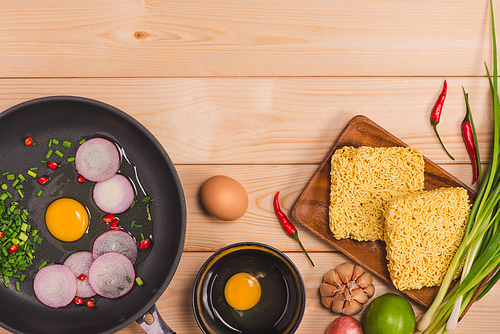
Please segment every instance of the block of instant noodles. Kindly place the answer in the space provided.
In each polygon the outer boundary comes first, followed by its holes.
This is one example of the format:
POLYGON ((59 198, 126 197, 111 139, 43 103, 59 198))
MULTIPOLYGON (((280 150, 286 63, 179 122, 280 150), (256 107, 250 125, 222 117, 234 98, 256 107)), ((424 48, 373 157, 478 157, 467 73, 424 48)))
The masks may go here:
POLYGON ((394 198, 387 203, 385 212, 384 235, 386 246, 389 272, 392 282, 398 290, 419 289, 423 287, 440 285, 446 273, 448 267, 461 242, 470 210, 469 196, 466 190, 460 187, 453 187, 449 188, 441 188, 416 194, 394 198))
POLYGON ((335 151, 331 159, 331 176, 329 218, 329 226, 335 238, 339 239, 352 238, 359 241, 368 241, 383 240, 383 213, 385 203, 394 197, 403 195, 422 190, 424 186, 424 171, 425 165, 423 156, 420 152, 409 147, 363 147, 357 148, 346 146, 335 151))

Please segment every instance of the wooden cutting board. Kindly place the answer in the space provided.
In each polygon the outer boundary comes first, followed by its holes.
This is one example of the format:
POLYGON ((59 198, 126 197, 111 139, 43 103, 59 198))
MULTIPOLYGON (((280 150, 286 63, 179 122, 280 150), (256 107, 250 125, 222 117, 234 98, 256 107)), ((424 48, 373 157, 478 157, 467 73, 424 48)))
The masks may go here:
MULTIPOLYGON (((361 115, 355 117, 350 121, 333 146, 309 182, 292 209, 292 215, 294 219, 353 260, 385 281, 392 285, 387 265, 385 245, 384 241, 366 242, 361 242, 351 239, 338 240, 334 238, 329 228, 329 221, 328 210, 330 199, 330 181, 331 157, 335 150, 344 146, 351 146, 355 147, 366 146, 378 147, 409 146, 366 117, 361 115)), ((431 161, 424 157, 425 165, 425 189, 429 190, 441 187, 452 187, 461 186, 468 190, 471 201, 475 199, 476 194, 466 185, 431 161)), ((438 291, 438 287, 426 287, 421 289, 402 291, 413 300, 427 307, 431 304, 438 291)))

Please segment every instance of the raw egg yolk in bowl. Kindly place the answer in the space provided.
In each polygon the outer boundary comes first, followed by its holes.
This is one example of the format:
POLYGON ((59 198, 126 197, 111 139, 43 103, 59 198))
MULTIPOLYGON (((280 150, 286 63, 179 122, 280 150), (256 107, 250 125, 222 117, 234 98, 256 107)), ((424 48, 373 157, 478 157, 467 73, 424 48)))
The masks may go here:
POLYGON ((75 241, 82 237, 86 231, 89 223, 89 216, 85 207, 76 200, 69 198, 60 198, 51 203, 47 208, 45 216, 46 225, 50 233, 56 238, 62 241, 68 242, 75 241))
POLYGON ((224 291, 225 298, 228 304, 235 309, 242 311, 247 310, 255 306, 261 298, 261 287, 257 278, 245 272, 234 274, 227 282, 224 291))

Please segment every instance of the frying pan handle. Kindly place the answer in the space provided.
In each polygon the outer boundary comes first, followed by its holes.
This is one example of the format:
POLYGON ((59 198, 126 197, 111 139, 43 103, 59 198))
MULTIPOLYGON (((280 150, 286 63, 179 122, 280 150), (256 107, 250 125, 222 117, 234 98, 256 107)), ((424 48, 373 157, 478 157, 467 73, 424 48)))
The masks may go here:
POLYGON ((172 334, 177 334, 171 330, 169 326, 165 323, 159 314, 154 304, 143 316, 136 320, 136 324, 137 323, 149 334, 159 334, 163 333, 172 334), (151 315, 153 317, 154 321, 150 324, 147 323, 146 318, 147 315, 151 315))

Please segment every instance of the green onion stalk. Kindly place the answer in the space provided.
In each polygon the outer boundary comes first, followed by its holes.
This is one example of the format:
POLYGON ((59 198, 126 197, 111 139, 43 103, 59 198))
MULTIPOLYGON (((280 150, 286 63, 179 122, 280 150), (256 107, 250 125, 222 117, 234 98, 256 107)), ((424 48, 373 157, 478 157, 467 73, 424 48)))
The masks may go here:
POLYGON ((463 239, 452 260, 437 294, 432 304, 417 324, 417 329, 425 334, 436 333, 448 333, 454 330, 459 319, 473 302, 477 301, 485 295, 495 284, 500 278, 500 137, 500 105, 498 93, 498 78, 497 51, 493 5, 492 0, 490 0, 493 47, 493 75, 491 75, 486 64, 486 70, 489 81, 493 99, 494 133, 493 153, 490 165, 482 181, 466 225, 463 239), (462 264, 463 268, 459 280, 454 283, 454 278, 462 264))

